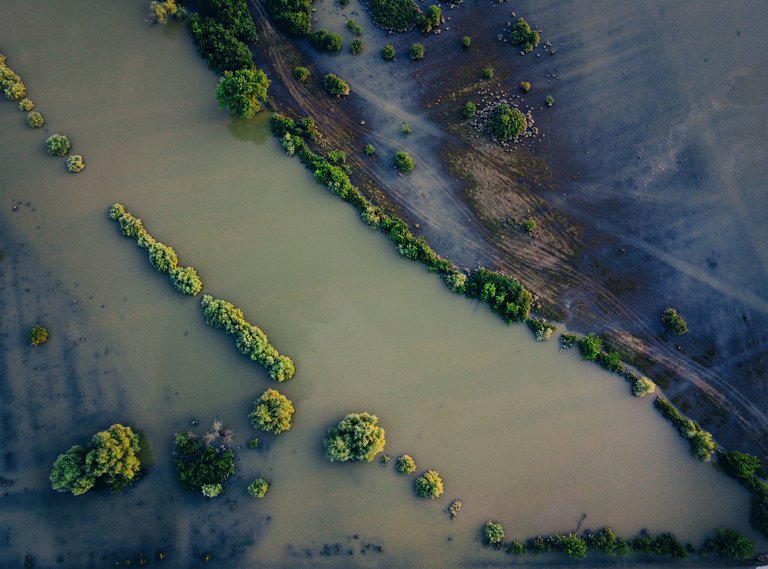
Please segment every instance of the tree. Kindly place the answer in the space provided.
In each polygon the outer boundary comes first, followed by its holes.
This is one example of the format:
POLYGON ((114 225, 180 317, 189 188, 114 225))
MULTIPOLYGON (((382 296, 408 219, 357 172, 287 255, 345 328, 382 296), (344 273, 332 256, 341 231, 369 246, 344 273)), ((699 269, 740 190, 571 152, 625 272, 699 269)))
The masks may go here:
POLYGON ((341 36, 335 32, 329 32, 326 30, 320 30, 311 34, 310 35, 310 40, 312 44, 317 50, 321 51, 336 52, 342 49, 343 44, 341 36))
POLYGON ((365 412, 348 414, 334 427, 329 430, 323 442, 326 456, 330 461, 372 461, 377 454, 383 451, 386 442, 384 429, 378 425, 378 417, 365 412))
POLYGON ((74 495, 79 495, 84 493, 91 489, 95 483, 95 477, 91 476, 86 470, 85 465, 86 450, 78 444, 69 449, 66 453, 59 455, 54 463, 52 471, 49 477, 54 490, 61 492, 70 492, 74 495))
POLYGON ((415 165, 414 161, 408 153, 403 151, 398 151, 395 156, 395 167, 401 172, 405 173, 410 172, 414 169, 415 165))
POLYGON ((89 451, 85 458, 85 469, 93 478, 104 477, 108 486, 115 491, 122 491, 138 473, 140 469, 140 462, 136 454, 139 450, 139 439, 137 434, 129 427, 118 424, 114 424, 106 430, 95 434, 89 446, 89 451))
POLYGON ((510 34, 510 39, 511 43, 519 47, 526 53, 532 51, 539 43, 540 39, 539 32, 531 29, 530 25, 522 18, 520 18, 513 28, 510 34))
POLYGON ((46 145, 49 153, 55 156, 63 157, 69 152, 71 145, 69 139, 65 136, 57 133, 50 136, 46 141, 46 145))
POLYGON ((217 447, 207 445, 192 432, 184 434, 175 434, 173 451, 174 461, 181 483, 189 491, 202 491, 204 485, 222 485, 235 471, 235 452, 223 446, 217 447))
POLYGON ((361 53, 364 49, 364 42, 357 38, 352 41, 350 46, 350 50, 353 55, 357 55, 361 53))
POLYGON ((655 385, 653 381, 648 378, 643 376, 644 377, 640 377, 632 383, 632 392, 635 397, 643 397, 654 392, 655 392, 655 385))
POLYGON ((576 559, 581 559, 587 556, 587 545, 584 539, 574 534, 568 534, 566 535, 559 535, 555 537, 556 545, 558 549, 570 557, 576 559))
POLYGON ((760 460, 757 456, 737 451, 724 452, 718 456, 718 465, 729 475, 741 481, 747 481, 753 478, 755 471, 760 468, 761 464, 760 460))
POLYGON ((662 312, 661 321, 667 333, 679 336, 686 334, 688 331, 686 322, 678 313, 674 308, 668 307, 662 312))
POLYGON ((254 403, 254 407, 249 416, 252 425, 257 429, 277 435, 285 431, 290 430, 292 417, 295 410, 290 400, 274 389, 267 389, 254 403))
POLYGON ((199 55, 205 59, 211 69, 220 74, 227 70, 234 71, 253 65, 251 54, 247 46, 230 30, 212 18, 201 19, 196 13, 189 20, 190 30, 197 48, 199 55))
POLYGON ((39 128, 43 126, 44 122, 44 118, 42 114, 37 111, 31 111, 27 114, 26 121, 29 127, 35 128, 39 128))
POLYGON ((395 56, 395 47, 391 44, 386 44, 382 49, 382 55, 383 59, 390 61, 394 60, 395 56))
POLYGON ((223 486, 219 482, 214 484, 203 484, 201 487, 201 491, 204 496, 209 498, 213 498, 219 496, 223 491, 223 486))
POLYGON ((40 325, 36 325, 31 329, 29 338, 31 346, 38 346, 48 341, 49 333, 47 329, 40 325))
POLYGON ((256 479, 248 485, 247 490, 250 495, 257 498, 263 498, 269 490, 270 485, 265 479, 260 477, 256 479))
POLYGON ((493 109, 486 124, 486 130, 494 137, 502 142, 508 140, 515 139, 525 131, 527 127, 527 121, 525 116, 520 110, 505 103, 502 103, 493 109))
POLYGON ((417 16, 420 12, 418 5, 412 0, 370 0, 368 4, 371 11, 371 15, 374 22, 379 26, 385 29, 397 31, 408 31, 415 25, 417 16))
POLYGON ((270 82, 265 73, 260 69, 252 66, 235 71, 225 71, 216 88, 216 97, 219 107, 233 115, 243 118, 251 118, 262 109, 262 104, 267 98, 267 92, 270 82))
POLYGON ((463 35, 461 42, 462 42, 462 46, 464 49, 468 49, 471 45, 472 39, 470 36, 466 35, 464 37, 463 35))
POLYGON ((416 469, 416 465, 414 460, 409 454, 404 454, 397 458, 395 465, 396 470, 400 473, 404 475, 408 475, 413 473, 416 469))
POLYGON ((293 75, 295 79, 303 83, 305 83, 309 80, 310 76, 310 72, 308 68, 303 66, 296 66, 293 71, 293 75))
POLYGON ((486 543, 500 548, 505 538, 505 532, 501 523, 492 521, 488 521, 483 530, 483 536, 486 543))
POLYGON ((590 361, 595 361, 602 352, 602 340, 593 333, 590 334, 582 338, 578 341, 578 347, 582 357, 582 359, 590 361))
POLYGON ((724 557, 738 561, 746 561, 752 557, 754 546, 753 542, 746 536, 736 531, 728 529, 718 528, 715 537, 709 539, 704 546, 704 551, 715 553, 724 557))
POLYGON ((425 49, 423 44, 417 42, 412 44, 410 48, 409 55, 411 60, 415 61, 423 59, 425 54, 425 49))
POLYGON ((375 149, 374 145, 370 144, 366 144, 364 148, 364 151, 366 155, 371 156, 375 154, 375 149))
POLYGON ((81 171, 85 168, 85 164, 82 155, 76 154, 69 156, 66 160, 66 164, 67 170, 71 173, 77 173, 81 171))
POLYGON ((433 499, 442 495, 444 489, 442 480, 438 472, 433 470, 428 470, 415 480, 415 485, 417 496, 421 498, 429 498, 433 499))
POLYGON ((323 83, 325 89, 329 94, 337 96, 337 97, 349 95, 350 91, 349 85, 345 81, 335 74, 329 73, 324 76, 323 83))
POLYGON ((202 282, 195 267, 187 266, 189 267, 176 267, 170 274, 171 281, 175 289, 180 292, 187 295, 194 296, 200 293, 203 287, 202 282))

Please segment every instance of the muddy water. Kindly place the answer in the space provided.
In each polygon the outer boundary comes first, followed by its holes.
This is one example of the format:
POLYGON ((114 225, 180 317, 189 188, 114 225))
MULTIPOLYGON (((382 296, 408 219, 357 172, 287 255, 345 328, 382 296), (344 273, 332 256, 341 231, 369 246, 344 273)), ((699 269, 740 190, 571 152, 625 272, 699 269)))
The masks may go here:
POLYGON ((0 208, 2 329, 0 369, 2 445, 0 475, 15 482, 3 490, 0 520, 4 567, 30 554, 43 566, 101 567, 162 549, 168 566, 191 567, 208 551, 217 566, 476 566, 503 558, 480 547, 478 530, 489 517, 503 521, 510 537, 574 530, 585 513, 584 528, 609 524, 625 535, 644 527, 672 531, 694 542, 716 525, 747 531, 748 496, 736 484, 688 457, 684 442, 642 401, 633 400, 623 382, 578 362, 575 354, 558 354, 555 344, 537 345, 522 327, 507 328, 483 308, 448 293, 433 276, 397 257, 387 242, 361 225, 351 210, 317 186, 298 162, 286 159, 268 134, 266 115, 248 123, 232 121, 214 108, 215 77, 200 63, 182 28, 156 29, 142 26, 143 3, 41 5, 13 0, 5 3, 0 29, 3 50, 47 118, 45 132, 29 130, 12 104, 0 104, 2 201, 0 208), (271 384, 262 370, 236 353, 229 339, 202 323, 196 299, 182 299, 105 217, 106 208, 117 199, 142 218, 153 236, 176 247, 182 262, 199 268, 206 292, 232 300, 297 362, 297 377, 281 388, 296 405, 295 428, 258 451, 243 449, 227 497, 238 504, 182 493, 168 459, 171 435, 218 416, 239 432, 239 445, 252 435, 246 417, 252 400, 271 384), (115 421, 141 428, 155 461, 144 478, 122 497, 93 493, 77 498, 51 492, 47 479, 55 455, 115 421), (389 454, 412 453, 419 467, 442 472, 447 493, 435 502, 416 501, 410 479, 378 464, 328 465, 319 443, 326 429, 348 411, 376 412, 387 432, 389 454), (46 156, 42 141, 51 132, 67 133, 88 164, 83 174, 67 175, 62 160, 46 156), (38 351, 24 346, 24 334, 37 321, 51 328, 51 341, 38 351), (260 474, 273 481, 267 499, 257 502, 246 495, 245 484, 260 474), (450 523, 444 509, 457 496, 466 504, 457 521, 450 523))

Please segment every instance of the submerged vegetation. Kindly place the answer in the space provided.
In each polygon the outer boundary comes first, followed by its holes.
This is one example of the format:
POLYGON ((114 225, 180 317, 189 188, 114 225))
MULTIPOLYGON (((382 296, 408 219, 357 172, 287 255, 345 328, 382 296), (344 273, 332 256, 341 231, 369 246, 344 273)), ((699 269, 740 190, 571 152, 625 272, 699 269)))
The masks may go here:
POLYGON ((174 249, 155 240, 144 227, 142 220, 135 217, 125 209, 121 203, 115 203, 110 209, 108 213, 109 218, 118 223, 122 234, 134 240, 139 247, 147 251, 151 265, 160 273, 169 275, 174 288, 181 293, 194 296, 202 291, 202 283, 194 267, 179 267, 177 254, 174 249))
POLYGON ((542 319, 536 318, 527 318, 526 323, 533 333, 537 341, 547 341, 551 339, 552 335, 556 329, 556 327, 542 319))
POLYGON ((235 471, 235 452, 224 445, 231 440, 233 433, 224 429, 220 421, 214 420, 211 430, 201 438, 194 433, 175 434, 173 452, 174 461, 181 484, 189 491, 196 492, 200 491, 207 497, 216 497, 223 491, 223 485, 226 481, 235 471), (226 443, 214 446, 216 442, 226 443))
POLYGON ((376 455, 383 451, 386 442, 384 429, 378 425, 378 417, 365 412, 348 414, 334 427, 329 429, 323 441, 326 457, 332 462, 338 461, 343 462, 372 461, 376 455))
POLYGON ((401 474, 406 475, 412 474, 416 469, 416 465, 414 460, 409 454, 404 454, 396 459, 395 466, 396 470, 401 474))
POLYGON ((292 417, 295 410, 290 400, 276 390, 272 389, 268 389, 255 401, 253 409, 249 416, 251 423, 256 429, 277 435, 283 432, 290 430, 292 417))
POLYGON ((292 359, 280 354, 269 342, 265 333, 260 329, 246 320, 242 311, 227 301, 219 299, 215 299, 209 295, 204 295, 201 302, 205 323, 213 327, 222 329, 228 334, 234 336, 237 349, 252 360, 262 365, 268 372, 271 378, 279 382, 291 379, 296 371, 292 359))
POLYGON ((483 529, 483 535, 485 543, 498 547, 502 547, 505 536, 505 532, 501 523, 492 521, 489 520, 483 529))
POLYGON ((69 156, 66 160, 66 164, 67 170, 71 173, 77 173, 81 171, 85 168, 85 163, 82 155, 76 154, 69 156))
POLYGON ((106 430, 95 434, 87 448, 75 445, 56 459, 50 477, 52 488, 60 492, 70 492, 74 495, 80 495, 94 487, 99 482, 103 482, 113 493, 121 493, 136 477, 140 471, 140 461, 137 455, 139 448, 139 437, 130 427, 114 424, 106 430))
POLYGON ((429 498, 434 499, 443 494, 444 489, 442 479, 439 473, 434 470, 428 470, 415 480, 415 485, 416 493, 419 498, 429 498))
POLYGON ((267 480, 262 477, 257 478, 247 486, 247 490, 250 495, 257 498, 262 498, 266 495, 268 491, 270 486, 267 480))
POLYGON ((49 333, 47 329, 39 325, 34 325, 31 330, 29 336, 30 345, 35 346, 39 346, 48 341, 49 337, 49 333))
POLYGON ((49 153, 54 156, 62 157, 66 155, 71 148, 71 143, 65 135, 55 133, 48 137, 46 141, 46 146, 49 153))

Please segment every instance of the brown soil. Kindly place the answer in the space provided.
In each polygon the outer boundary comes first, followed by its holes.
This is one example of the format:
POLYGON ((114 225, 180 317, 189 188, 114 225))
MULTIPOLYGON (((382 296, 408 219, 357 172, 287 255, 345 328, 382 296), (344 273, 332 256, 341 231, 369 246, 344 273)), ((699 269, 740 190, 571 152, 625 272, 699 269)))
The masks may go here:
POLYGON ((346 150, 354 169, 353 180, 371 198, 405 216, 441 254, 466 267, 480 264, 497 268, 521 280, 536 296, 538 312, 582 332, 599 332, 630 362, 657 381, 682 410, 701 422, 723 445, 768 457, 768 419, 764 384, 755 389, 762 367, 743 366, 743 360, 765 362, 765 343, 737 333, 728 352, 704 335, 691 334, 680 340, 665 335, 658 321, 660 304, 681 295, 676 266, 627 231, 616 231, 616 223, 640 214, 612 196, 593 201, 575 195, 572 187, 589 180, 569 154, 576 151, 554 118, 559 108, 547 109, 543 104, 544 94, 568 90, 568 82, 560 80, 560 53, 551 56, 541 48, 523 58, 509 43, 495 39, 513 19, 510 5, 480 1, 444 11, 447 18, 443 33, 420 39, 417 33, 389 35, 374 29, 366 15, 321 3, 315 5, 325 27, 340 32, 350 14, 367 29, 363 37, 372 52, 365 63, 348 55, 317 55, 305 39, 288 39, 272 25, 260 1, 250 0, 261 34, 257 56, 272 78, 271 103, 275 111, 314 116, 328 146, 346 150), (531 108, 541 133, 503 149, 475 130, 460 115, 465 102, 472 99, 482 109, 498 100, 504 96, 525 111, 531 108), (384 43, 393 43, 401 55, 413 41, 424 41, 428 56, 418 64, 400 58, 395 64, 381 62, 377 52, 384 43), (350 80, 352 96, 334 100, 322 91, 318 78, 331 70, 350 80), (405 145, 418 164, 412 178, 396 175, 386 158, 405 145), (295 65, 308 65, 314 79, 305 87, 291 77, 295 65), (401 120, 408 120, 414 131, 406 143, 398 134, 401 120), (377 158, 366 158, 360 150, 369 141, 377 146, 377 158), (522 229, 523 221, 535 218, 538 227, 531 236, 522 229), (481 79, 482 66, 494 66, 496 80, 481 79), (458 38, 467 33, 474 37, 470 50, 463 50, 458 38), (525 79, 535 84, 530 94, 522 94, 518 86, 525 79))

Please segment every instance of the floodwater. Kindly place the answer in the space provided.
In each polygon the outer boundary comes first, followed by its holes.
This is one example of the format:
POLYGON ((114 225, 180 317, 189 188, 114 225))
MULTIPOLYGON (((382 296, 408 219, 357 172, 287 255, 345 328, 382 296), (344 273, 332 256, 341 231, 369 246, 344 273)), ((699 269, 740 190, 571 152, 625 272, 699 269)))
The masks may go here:
POLYGON ((0 339, 0 475, 14 482, 0 495, 0 566, 19 566, 29 553, 40 567, 102 567, 164 550, 166 567, 194 567, 211 551, 211 566, 230 567, 458 567, 503 562, 510 558, 481 546, 478 532, 487 519, 502 520, 511 539, 574 530, 585 513, 584 528, 610 525, 625 536, 640 530, 671 531, 696 544, 716 526, 748 532, 748 495, 734 482, 688 456, 686 445, 646 402, 631 398, 625 382, 580 362, 574 353, 558 354, 556 343, 536 344, 524 327, 507 327, 481 306, 449 293, 434 276, 397 256, 384 238, 366 229, 351 209, 319 187, 297 160, 286 159, 269 134, 266 114, 248 123, 231 120, 214 105, 215 76, 198 59, 183 27, 149 28, 142 23, 144 1, 100 4, 79 0, 56 4, 7 0, 0 24, 1 47, 47 120, 44 132, 28 129, 14 104, 0 103, 0 218, 2 335, 0 339), (230 338, 203 324, 197 299, 182 298, 105 216, 114 201, 122 201, 158 239, 175 247, 182 263, 198 267, 207 293, 234 301, 298 367, 295 379, 279 387, 296 405, 295 427, 258 450, 247 450, 249 405, 271 382, 260 368, 237 353, 230 338), (121 497, 94 492, 78 497, 54 493, 47 478, 56 455, 116 421, 140 428, 153 461, 144 478, 121 497), (416 500, 412 481, 379 464, 329 464, 322 456, 321 438, 329 426, 352 410, 376 413, 387 432, 387 454, 412 454, 420 470, 434 468, 442 473, 447 492, 435 502, 416 500), (189 429, 194 417, 203 425, 216 416, 238 431, 239 462, 225 498, 210 500, 181 490, 169 459, 172 433, 189 429), (52 132, 67 133, 88 167, 76 176, 67 174, 62 160, 46 156, 42 141, 52 132), (49 343, 37 350, 24 345, 28 328, 40 321, 52 331, 49 343), (248 497, 244 486, 260 474, 273 483, 263 502, 248 497), (444 509, 454 497, 465 502, 458 519, 451 523, 444 509))

